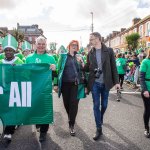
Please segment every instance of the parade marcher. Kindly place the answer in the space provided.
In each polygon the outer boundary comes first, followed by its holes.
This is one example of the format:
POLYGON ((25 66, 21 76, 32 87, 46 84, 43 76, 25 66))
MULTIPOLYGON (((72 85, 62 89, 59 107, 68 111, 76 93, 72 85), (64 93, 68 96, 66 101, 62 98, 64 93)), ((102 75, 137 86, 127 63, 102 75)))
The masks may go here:
POLYGON ((119 77, 120 89, 123 89, 122 84, 123 86, 124 77, 125 73, 126 69, 125 71, 126 66, 126 62, 124 58, 122 58, 122 54, 120 53, 118 53, 116 57, 116 64, 119 77))
POLYGON ((97 128, 95 136, 93 138, 94 140, 98 140, 101 137, 102 133, 103 116, 106 110, 108 102, 109 90, 115 85, 116 88, 120 89, 120 85, 119 84, 117 71, 114 54, 113 50, 110 48, 108 48, 102 43, 101 36, 98 32, 94 32, 90 34, 90 44, 92 47, 87 56, 87 62, 84 67, 84 71, 90 72, 89 73, 88 86, 88 90, 91 91, 93 100, 93 107, 96 125, 96 129, 97 128), (101 108, 100 106, 101 104, 101 108))
MULTIPOLYGON (((5 58, 0 61, 1 64, 12 64, 10 65, 19 64, 23 64, 22 60, 21 60, 17 57, 15 57, 15 52, 17 48, 17 42, 15 38, 9 34, 4 38, 4 39, 2 43, 2 46, 4 50, 5 58)), ((6 126, 4 132, 4 136, 3 136, 5 141, 7 142, 11 142, 12 136, 13 132, 14 133, 16 126, 14 125, 8 125, 10 126, 6 126)))
POLYGON ((3 39, 3 38, 0 37, 0 54, 3 53, 2 43, 3 39))
POLYGON ((24 41, 22 45, 22 53, 24 56, 23 60, 22 58, 23 62, 25 62, 26 57, 31 53, 31 44, 29 42, 25 41, 24 41))
MULTIPOLYGON (((26 62, 27 64, 34 63, 46 63, 50 65, 50 69, 53 71, 57 70, 56 69, 56 63, 53 57, 53 56, 50 55, 46 53, 46 45, 47 47, 46 39, 44 37, 40 36, 36 39, 36 49, 34 53, 27 56, 29 57, 26 58, 26 62)), ((42 125, 38 125, 36 126, 40 127, 40 134, 39 141, 41 142, 46 140, 46 138, 47 132, 49 128, 49 124, 40 124, 42 125)))
POLYGON ((139 75, 139 70, 140 62, 138 56, 137 58, 137 54, 133 54, 132 57, 132 59, 130 59, 126 62, 133 62, 135 64, 136 70, 135 68, 134 79, 134 88, 137 88, 137 84, 139 75))
POLYGON ((76 54, 79 49, 79 45, 78 41, 74 40, 72 40, 69 45, 68 48, 68 53, 64 54, 60 54, 59 60, 58 63, 58 96, 60 97, 61 93, 62 95, 63 101, 66 112, 67 112, 69 125, 70 133, 71 136, 75 136, 75 129, 74 129, 76 117, 77 116, 79 99, 85 97, 84 85, 85 81, 85 77, 82 71, 81 70, 81 63, 85 63, 81 59, 76 56, 76 54))
POLYGON ((147 138, 150 138, 149 126, 150 114, 150 49, 148 49, 147 52, 147 56, 142 62, 140 68, 140 82, 142 91, 141 94, 143 100, 144 106, 144 112, 143 116, 145 129, 144 134, 147 138))
POLYGON ((2 45, 3 38, 0 37, 0 60, 5 58, 2 45))

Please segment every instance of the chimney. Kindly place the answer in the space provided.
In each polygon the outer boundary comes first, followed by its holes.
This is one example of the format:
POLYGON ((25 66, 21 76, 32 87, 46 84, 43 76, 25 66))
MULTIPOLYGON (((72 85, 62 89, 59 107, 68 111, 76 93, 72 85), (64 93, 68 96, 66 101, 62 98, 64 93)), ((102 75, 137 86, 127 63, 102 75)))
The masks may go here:
POLYGON ((134 25, 140 21, 142 19, 138 18, 134 18, 132 21, 132 25, 134 25))
POLYGON ((112 38, 112 34, 110 32, 109 36, 110 40, 112 38))
POLYGON ((126 29, 127 28, 121 28, 121 32, 124 32, 126 29))
POLYGON ((17 23, 17 30, 19 27, 19 23, 17 23))
POLYGON ((118 33, 118 31, 113 31, 112 36, 115 37, 118 33))
POLYGON ((38 25, 37 24, 33 24, 35 25, 31 25, 37 28, 38 30, 38 25))

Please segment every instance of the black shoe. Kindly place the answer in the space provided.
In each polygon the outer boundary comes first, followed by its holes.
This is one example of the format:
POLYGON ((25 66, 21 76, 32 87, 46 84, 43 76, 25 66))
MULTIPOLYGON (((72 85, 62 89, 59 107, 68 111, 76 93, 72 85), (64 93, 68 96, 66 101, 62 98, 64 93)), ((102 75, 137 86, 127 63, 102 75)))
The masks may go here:
POLYGON ((46 137, 47 133, 40 133, 39 141, 42 142, 46 140, 46 137))
POLYGON ((36 128, 37 132, 40 132, 40 128, 41 126, 40 125, 36 125, 36 128))
POLYGON ((146 129, 145 128, 144 134, 146 138, 150 138, 150 134, 148 130, 146 129))
POLYGON ((120 89, 122 92, 124 90, 122 86, 120 89))
POLYGON ((5 148, 7 148, 9 144, 10 144, 12 139, 12 135, 10 134, 4 134, 2 142, 5 148))
POLYGON ((117 99, 117 102, 120 102, 120 99, 117 99))
POLYGON ((95 135, 93 138, 95 141, 99 139, 101 137, 102 133, 102 128, 97 128, 95 135))
POLYGON ((71 136, 75 136, 75 130, 73 126, 68 127, 70 128, 70 134, 71 136))

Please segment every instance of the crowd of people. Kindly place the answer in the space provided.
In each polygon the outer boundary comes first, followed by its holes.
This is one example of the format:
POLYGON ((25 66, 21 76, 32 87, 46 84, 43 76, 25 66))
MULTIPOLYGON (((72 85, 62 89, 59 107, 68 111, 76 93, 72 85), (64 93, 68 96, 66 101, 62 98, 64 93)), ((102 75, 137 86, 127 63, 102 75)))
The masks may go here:
MULTIPOLYGON (((142 49, 139 54, 135 53, 119 53, 115 54, 112 48, 107 47, 102 41, 100 33, 94 32, 89 35, 89 39, 88 52, 86 56, 84 51, 81 53, 79 43, 77 40, 73 40, 69 43, 67 48, 63 47, 63 46, 58 50, 58 54, 51 54, 46 50, 47 42, 45 38, 41 36, 36 39, 36 48, 33 53, 33 51, 29 42, 25 41, 22 43, 22 47, 18 47, 17 41, 13 36, 9 34, 5 37, 0 39, 0 64, 19 64, 42 63, 46 63, 50 65, 49 69, 51 69, 53 73, 53 87, 55 92, 57 92, 59 97, 62 95, 63 102, 68 118, 68 123, 69 131, 71 136, 75 136, 75 127, 76 117, 78 113, 78 106, 81 98, 85 98, 91 91, 93 102, 93 109, 95 120, 96 131, 93 138, 95 141, 99 139, 103 133, 102 131, 103 123, 103 119, 108 103, 109 92, 112 87, 123 90, 123 86, 124 80, 134 83, 135 88, 139 81, 140 81, 142 91, 141 92, 142 97, 144 104, 145 111, 144 112, 144 121, 145 129, 144 133, 146 137, 150 138, 149 129, 150 107, 150 94, 149 96, 150 88, 150 49, 147 50, 147 55, 142 49)), ((49 124, 39 124, 35 126, 40 129, 40 134, 39 141, 45 141, 46 139, 47 132, 49 128, 49 124)), ((12 135, 15 131, 16 126, 6 126, 3 138, 7 141, 11 142, 12 139, 12 135)))

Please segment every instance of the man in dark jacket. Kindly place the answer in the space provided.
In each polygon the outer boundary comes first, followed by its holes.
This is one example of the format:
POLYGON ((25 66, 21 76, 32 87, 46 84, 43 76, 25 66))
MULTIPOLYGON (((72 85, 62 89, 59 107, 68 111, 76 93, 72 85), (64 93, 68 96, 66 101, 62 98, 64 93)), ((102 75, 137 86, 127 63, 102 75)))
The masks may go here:
POLYGON ((87 57, 87 62, 84 67, 84 71, 89 72, 88 87, 88 91, 91 91, 93 100, 93 103, 94 107, 93 107, 96 125, 96 129, 97 128, 95 136, 93 138, 94 140, 98 140, 102 134, 102 128, 103 120, 103 116, 106 110, 108 102, 109 91, 115 84, 116 88, 119 88, 120 90, 119 80, 118 82, 118 77, 115 60, 114 53, 112 49, 111 48, 107 48, 101 41, 101 36, 98 32, 94 32, 90 34, 90 43, 92 47, 92 48, 88 54, 87 57), (101 102, 100 100, 101 98, 101 102), (101 104, 101 108, 100 106, 101 104))

